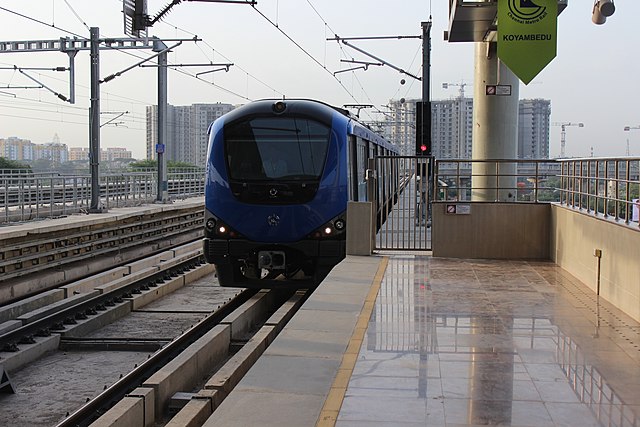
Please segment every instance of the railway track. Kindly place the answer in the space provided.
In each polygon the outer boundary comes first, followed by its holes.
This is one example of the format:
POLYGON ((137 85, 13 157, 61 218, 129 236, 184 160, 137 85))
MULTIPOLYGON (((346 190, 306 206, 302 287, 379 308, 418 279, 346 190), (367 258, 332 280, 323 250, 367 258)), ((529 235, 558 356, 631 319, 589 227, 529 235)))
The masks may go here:
MULTIPOLYGON (((203 217, 202 199, 175 205, 163 205, 141 208, 121 209, 113 213, 48 220, 35 227, 30 223, 0 229, 0 278, 0 304, 7 304, 83 278, 109 269, 114 265, 145 258, 188 242, 200 239, 202 235, 203 217)), ((4 321, 0 313, 0 322, 4 321)))
POLYGON ((68 298, 65 304, 58 303, 22 317, 31 319, 18 328, 0 335, 0 359, 9 393, 0 398, 0 411, 13 420, 15 426, 82 425, 134 425, 114 422, 113 413, 135 417, 138 400, 143 399, 154 412, 140 415, 148 421, 152 415, 156 425, 171 423, 171 416, 195 405, 213 408, 215 402, 219 403, 292 315, 306 297, 305 293, 251 292, 216 286, 211 265, 201 264, 201 251, 192 244, 176 251, 180 256, 139 270, 134 276, 108 282, 93 291, 68 298))

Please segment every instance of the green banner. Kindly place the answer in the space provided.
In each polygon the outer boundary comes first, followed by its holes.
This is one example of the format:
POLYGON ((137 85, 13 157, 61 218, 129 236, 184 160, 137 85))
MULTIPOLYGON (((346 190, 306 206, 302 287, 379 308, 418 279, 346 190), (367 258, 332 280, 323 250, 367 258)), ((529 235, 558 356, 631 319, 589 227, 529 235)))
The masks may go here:
POLYGON ((521 81, 527 84, 556 56, 557 34, 557 0, 498 0, 498 56, 501 61, 510 68, 521 81))

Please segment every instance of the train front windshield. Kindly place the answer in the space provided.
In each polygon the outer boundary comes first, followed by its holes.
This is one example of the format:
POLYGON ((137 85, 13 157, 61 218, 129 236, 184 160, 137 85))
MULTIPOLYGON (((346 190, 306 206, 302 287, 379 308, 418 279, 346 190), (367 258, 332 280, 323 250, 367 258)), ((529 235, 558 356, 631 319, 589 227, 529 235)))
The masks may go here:
POLYGON ((225 149, 229 176, 231 180, 238 181, 271 180, 316 180, 320 178, 325 162, 330 136, 330 127, 322 123, 306 118, 279 116, 255 117, 229 123, 224 127, 225 149))

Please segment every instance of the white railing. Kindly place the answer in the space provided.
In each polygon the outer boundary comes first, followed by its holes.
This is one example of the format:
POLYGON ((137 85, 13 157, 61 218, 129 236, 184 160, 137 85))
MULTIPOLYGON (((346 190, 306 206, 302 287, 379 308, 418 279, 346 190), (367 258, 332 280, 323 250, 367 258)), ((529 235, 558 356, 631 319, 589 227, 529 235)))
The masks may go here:
MULTIPOLYGON (((34 174, 23 171, 2 170, 0 174, 0 223, 5 223, 68 215, 87 211, 90 207, 91 195, 91 177, 87 175, 65 175, 57 173, 34 174)), ((157 173, 153 171, 114 173, 100 175, 100 204, 107 209, 118 207, 135 206, 151 203, 157 199, 157 173)), ((199 169, 169 169, 167 176, 169 196, 172 200, 204 195, 204 171, 199 169)))

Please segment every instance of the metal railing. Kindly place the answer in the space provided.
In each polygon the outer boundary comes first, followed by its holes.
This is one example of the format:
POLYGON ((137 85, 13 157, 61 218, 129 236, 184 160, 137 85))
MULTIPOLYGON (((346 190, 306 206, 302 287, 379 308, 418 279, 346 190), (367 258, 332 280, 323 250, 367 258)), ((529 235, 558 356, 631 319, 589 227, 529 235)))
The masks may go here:
MULTIPOLYGON (((56 173, 38 174, 10 171, 0 174, 0 223, 5 223, 68 215, 88 211, 91 200, 91 175, 67 175, 56 173)), ((107 209, 119 207, 136 206, 151 203, 157 198, 157 173, 152 171, 109 174, 100 175, 100 204, 107 209)), ((169 196, 172 200, 204 195, 205 170, 193 169, 170 169, 167 173, 169 196)))
POLYGON ((499 202, 503 201, 533 203, 556 202, 588 213, 628 224, 638 224, 640 201, 640 157, 624 157, 620 158, 586 158, 553 160, 543 159, 503 159, 491 160, 445 159, 435 161, 433 185, 435 202, 457 201, 499 202))
POLYGON ((481 160, 459 159, 437 159, 434 164, 433 194, 435 202, 458 201, 499 202, 503 201, 532 203, 560 201, 559 176, 561 165, 558 161, 545 159, 503 159, 481 160))
POLYGON ((640 181, 639 177, 640 157, 626 157, 624 158, 589 158, 564 160, 560 162, 562 166, 559 176, 561 180, 561 203, 597 216, 608 218, 628 224, 632 222, 638 222, 638 212, 640 195, 640 181))

